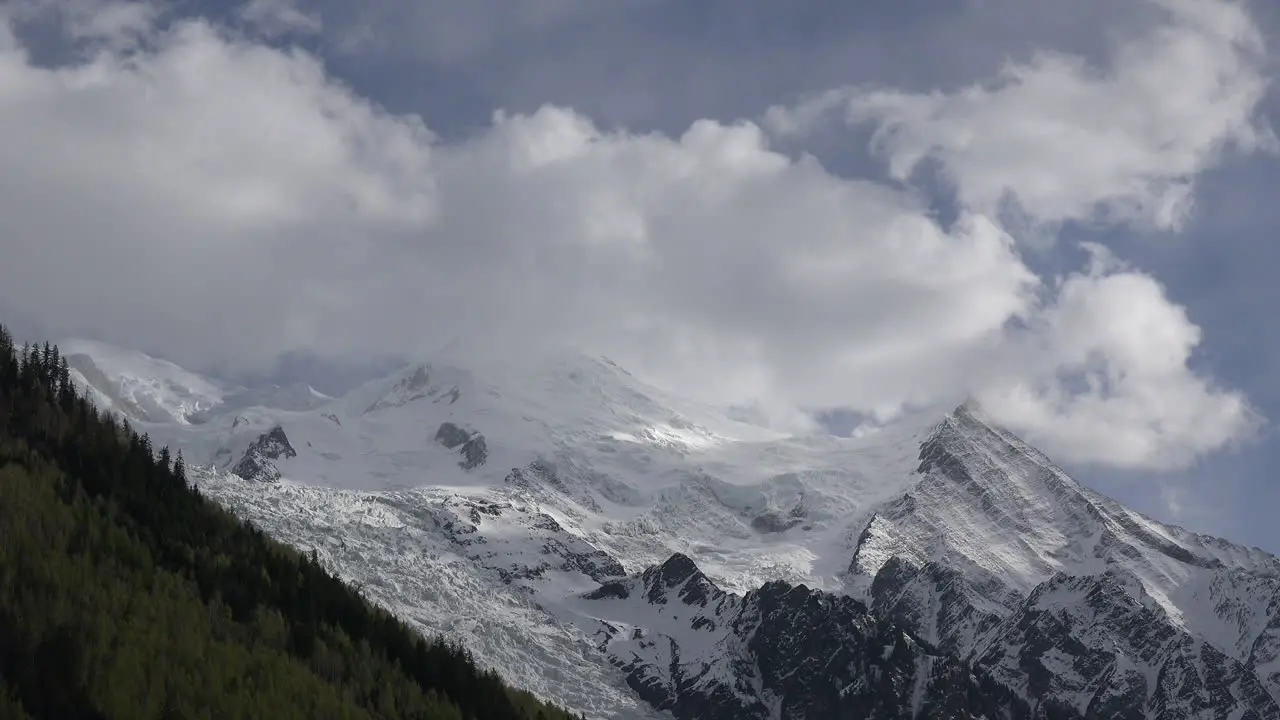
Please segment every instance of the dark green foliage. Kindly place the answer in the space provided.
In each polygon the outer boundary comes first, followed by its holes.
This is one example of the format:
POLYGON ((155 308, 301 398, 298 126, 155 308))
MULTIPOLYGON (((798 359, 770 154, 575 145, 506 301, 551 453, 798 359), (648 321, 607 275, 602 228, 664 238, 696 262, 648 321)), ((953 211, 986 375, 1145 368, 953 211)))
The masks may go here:
POLYGON ((171 459, 168 447, 154 453, 149 438, 99 412, 77 392, 56 346, 15 348, 11 336, 0 326, 0 718, 473 718, 554 719, 572 716, 505 685, 498 675, 479 669, 463 649, 440 640, 426 640, 391 615, 375 607, 309 557, 285 547, 206 500, 187 482, 184 458, 171 459))

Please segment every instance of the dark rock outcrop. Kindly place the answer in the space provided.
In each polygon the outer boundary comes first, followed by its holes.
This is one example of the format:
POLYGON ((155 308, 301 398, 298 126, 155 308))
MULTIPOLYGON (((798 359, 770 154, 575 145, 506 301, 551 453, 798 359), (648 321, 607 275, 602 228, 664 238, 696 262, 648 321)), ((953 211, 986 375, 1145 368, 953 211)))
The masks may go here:
POLYGON ((1280 718, 1280 709, 1250 668, 1184 631, 1143 589, 1138 579, 1120 572, 1110 571, 1094 576, 1056 576, 1036 587, 1022 607, 989 635, 989 642, 977 652, 974 662, 1006 685, 1025 688, 1029 700, 1070 703, 1093 718, 1158 718, 1245 717, 1259 720, 1280 718))
POLYGON ((1280 720, 1280 687, 1269 670, 1279 647, 1257 619, 1267 597, 1280 595, 1280 580, 1264 563, 1256 570, 1229 567, 1214 555, 1214 541, 1152 523, 1079 485, 1035 449, 989 425, 963 406, 942 422, 920 447, 918 471, 923 479, 907 493, 877 509, 857 540, 849 575, 867 580, 872 610, 964 660, 1032 704, 1066 705, 1090 717, 1177 720, 1232 717, 1280 720), (1176 563, 1188 583, 1201 584, 1199 606, 1168 612, 1169 600, 1152 598, 1140 577, 1158 577, 1176 563), (999 545, 986 559, 962 547, 961 527, 999 545), (1019 561, 1017 574, 1001 568, 1001 552, 1019 561), (910 538, 934 538, 918 545, 910 538), (1038 575, 1035 585, 1022 584, 1038 575))
POLYGON ((428 397, 433 403, 455 404, 461 396, 461 390, 457 385, 436 381, 433 377, 435 370, 430 364, 422 364, 415 367, 411 372, 407 372, 382 396, 364 410, 364 415, 390 408, 400 407, 428 397))
POLYGON ((1251 667, 1184 631, 1143 589, 1136 577, 1115 570, 1087 576, 1056 575, 1040 585, 1002 619, 982 606, 983 589, 974 589, 960 572, 934 563, 918 568, 898 558, 887 562, 874 580, 872 608, 853 598, 774 581, 741 597, 721 590, 686 556, 679 554, 637 576, 607 582, 583 598, 611 605, 600 616, 637 626, 628 637, 612 634, 601 644, 641 698, 681 719, 846 718, 906 719, 1049 718, 1163 719, 1238 718, 1277 720, 1280 709, 1251 667), (937 646, 916 631, 949 629, 939 634, 952 646, 937 646), (971 654, 953 642, 960 636, 982 638, 971 654))
POLYGON ((287 458, 297 457, 297 453, 290 443, 282 427, 277 425, 267 432, 263 434, 249 446, 239 462, 232 469, 232 473, 246 480, 261 482, 278 482, 281 474, 272 461, 287 458))
POLYGON ((629 635, 611 634, 602 644, 631 686, 646 702, 683 720, 845 719, 910 720, 925 718, 944 720, 1074 718, 1080 714, 1051 701, 1034 708, 987 674, 928 644, 890 619, 881 618, 856 599, 774 581, 743 596, 726 593, 709 580, 688 557, 678 554, 634 577, 607 583, 583 598, 609 604, 610 618, 633 610, 638 618, 658 618, 659 627, 635 627, 629 635))
POLYGON ((485 463, 488 456, 487 446, 484 436, 478 432, 466 430, 451 422, 444 422, 439 426, 434 439, 446 448, 459 450, 463 457, 459 464, 464 470, 470 470, 485 463))
POLYGON ((803 516, 797 511, 784 515, 775 511, 767 511, 752 518, 751 523, 752 528, 761 533, 780 533, 790 529, 803 522, 803 516))

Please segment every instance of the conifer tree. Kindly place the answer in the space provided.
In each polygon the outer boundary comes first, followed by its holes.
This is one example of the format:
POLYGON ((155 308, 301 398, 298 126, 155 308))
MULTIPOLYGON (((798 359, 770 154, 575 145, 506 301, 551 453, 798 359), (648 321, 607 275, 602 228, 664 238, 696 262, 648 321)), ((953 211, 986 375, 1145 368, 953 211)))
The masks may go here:
POLYGON ((55 360, 52 347, 47 340, 43 345, 40 355, 39 362, 40 373, 39 374, 40 381, 48 388, 51 384, 51 379, 53 375, 53 369, 55 360))
POLYGON ((16 347, 8 331, 0 325, 0 716, 21 718, 312 717, 533 720, 568 720, 575 717, 505 685, 496 674, 481 670, 463 649, 440 639, 426 640, 388 613, 372 605, 322 566, 316 551, 304 554, 275 542, 206 499, 188 480, 181 450, 174 461, 167 445, 152 455, 152 439, 112 412, 100 411, 71 384, 68 364, 55 345, 16 347), (93 681, 103 671, 110 680, 93 681))
POLYGON ((76 389, 70 375, 70 370, 68 362, 64 356, 59 358, 56 383, 58 402, 64 411, 70 412, 74 404, 76 397, 76 389))

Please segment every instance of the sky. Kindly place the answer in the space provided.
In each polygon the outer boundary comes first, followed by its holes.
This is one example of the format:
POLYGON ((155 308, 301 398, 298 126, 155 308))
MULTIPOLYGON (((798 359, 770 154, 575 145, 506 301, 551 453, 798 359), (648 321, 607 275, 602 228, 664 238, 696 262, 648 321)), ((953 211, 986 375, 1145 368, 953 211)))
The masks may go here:
POLYGON ((1271 311, 1280 299, 1280 202, 1276 40, 1280 3, 1221 0, 814 0, 808 3, 656 0, 224 1, 11 0, 0 12, 0 318, 28 336, 87 336, 161 355, 189 368, 240 377, 366 368, 440 352, 506 355, 568 345, 606 355, 655 384, 712 402, 755 405, 780 425, 804 427, 815 410, 832 426, 973 400, 1091 485, 1163 520, 1280 552, 1280 490, 1273 478, 1280 456, 1280 336, 1271 311))

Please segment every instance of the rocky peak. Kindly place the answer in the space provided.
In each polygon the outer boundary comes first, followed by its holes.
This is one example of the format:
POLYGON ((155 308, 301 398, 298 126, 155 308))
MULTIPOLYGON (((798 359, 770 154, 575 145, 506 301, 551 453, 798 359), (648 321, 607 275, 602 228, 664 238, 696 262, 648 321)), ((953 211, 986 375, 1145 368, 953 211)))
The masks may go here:
POLYGON ((290 443, 281 425, 277 424, 260 436, 255 445, 265 456, 271 459, 278 459, 282 457, 296 457, 297 453, 290 443))
POLYGON ((276 425, 258 437, 246 450, 240 461, 232 469, 232 473, 246 480, 261 482, 278 482, 281 474, 272 461, 287 458, 297 457, 297 453, 290 443, 281 425, 276 425))
POLYGON ((704 607, 711 601, 725 594, 699 569, 692 559, 681 553, 676 553, 661 565, 650 568, 643 573, 642 577, 646 590, 646 596, 651 603, 666 604, 672 594, 686 604, 704 607))
POLYGON ((444 422, 439 427, 435 435, 435 441, 449 449, 456 449, 464 456, 458 465, 465 470, 470 470, 483 464, 487 461, 488 453, 486 441, 483 435, 477 431, 469 431, 451 422, 444 422))
POLYGON ((457 383, 457 371, 446 368, 437 369, 430 364, 419 364, 403 371, 399 379, 380 397, 363 410, 363 414, 369 414, 380 410, 402 406, 424 398, 429 398, 438 403, 454 404, 461 398, 461 390, 457 383), (448 380, 447 377, 453 377, 453 381, 448 380))
POLYGON ((653 575, 646 575, 652 578, 653 582, 658 583, 665 587, 671 587, 684 582, 695 575, 702 576, 701 572, 694 561, 686 555, 679 553, 675 553, 661 565, 651 569, 653 575))
MULTIPOLYGON (((639 576, 648 592, 641 595, 627 593, 627 582, 614 582, 583 598, 588 600, 640 602, 613 606, 615 613, 627 607, 634 616, 623 619, 633 630, 612 635, 603 648, 625 674, 628 684, 653 706, 683 720, 764 720, 768 718, 844 718, 973 720, 981 717, 1031 720, 1032 710, 1009 690, 977 670, 970 670, 960 658, 938 651, 892 620, 878 618, 861 601, 777 580, 741 596, 720 591, 685 554, 677 554, 639 576), (716 594, 715 602, 699 602, 698 590, 716 594), (670 598, 673 593, 685 603, 676 606, 670 598)), ((1035 718, 1078 717, 1067 710, 1035 718)))

